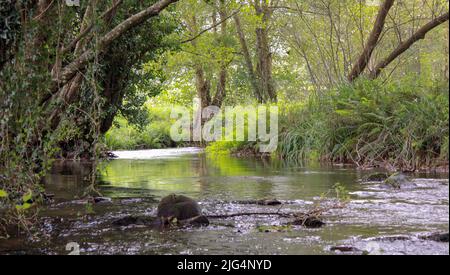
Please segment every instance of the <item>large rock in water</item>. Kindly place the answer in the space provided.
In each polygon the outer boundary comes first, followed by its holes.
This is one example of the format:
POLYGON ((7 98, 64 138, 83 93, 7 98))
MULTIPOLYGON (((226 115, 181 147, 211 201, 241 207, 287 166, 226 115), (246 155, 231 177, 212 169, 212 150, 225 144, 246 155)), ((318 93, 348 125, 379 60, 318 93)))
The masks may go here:
POLYGON ((385 180, 384 183, 396 189, 400 189, 402 185, 406 185, 406 184, 410 183, 410 179, 404 174, 400 173, 396 173, 392 175, 385 180))
POLYGON ((385 173, 373 173, 368 175, 364 177, 363 177, 362 181, 365 182, 382 182, 386 180, 389 176, 385 173))
POLYGON ((163 220, 165 219, 172 220, 176 219, 178 221, 190 221, 196 224, 209 224, 208 219, 202 215, 200 207, 196 201, 188 197, 181 195, 171 194, 161 200, 158 206, 157 212, 157 216, 163 220))
POLYGON ((438 242, 449 242, 449 232, 445 232, 447 233, 436 233, 426 236, 422 236, 421 239, 430 240, 438 242))

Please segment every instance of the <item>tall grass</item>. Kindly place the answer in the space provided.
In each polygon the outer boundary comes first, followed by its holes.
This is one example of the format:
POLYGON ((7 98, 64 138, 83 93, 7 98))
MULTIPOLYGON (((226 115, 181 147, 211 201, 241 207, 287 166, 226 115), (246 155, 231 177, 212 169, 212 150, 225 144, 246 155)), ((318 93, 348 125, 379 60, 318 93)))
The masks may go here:
POLYGON ((448 162, 449 111, 447 85, 422 85, 417 81, 412 80, 386 84, 377 81, 361 80, 354 84, 342 86, 326 94, 311 97, 305 105, 284 108, 282 124, 285 125, 280 137, 279 155, 284 159, 292 161, 304 160, 312 157, 331 162, 348 162, 363 166, 382 166, 395 167, 406 170, 412 170, 437 165, 448 162))

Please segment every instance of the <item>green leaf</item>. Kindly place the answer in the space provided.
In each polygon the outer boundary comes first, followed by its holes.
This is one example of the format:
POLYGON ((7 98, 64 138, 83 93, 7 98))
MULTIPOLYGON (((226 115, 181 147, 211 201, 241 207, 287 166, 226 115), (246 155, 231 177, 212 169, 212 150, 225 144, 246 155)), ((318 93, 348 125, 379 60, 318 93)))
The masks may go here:
POLYGON ((8 197, 8 193, 4 190, 0 189, 0 198, 3 198, 8 197))
POLYGON ((20 211, 29 209, 29 208, 33 205, 29 203, 25 203, 22 205, 16 205, 16 209, 20 211))
POLYGON ((30 190, 29 192, 24 195, 23 194, 22 201, 25 202, 30 201, 32 198, 32 193, 30 190))
POLYGON ((341 109, 342 110, 337 110, 335 111, 338 115, 343 116, 350 116, 354 113, 353 112, 349 110, 345 110, 341 109))

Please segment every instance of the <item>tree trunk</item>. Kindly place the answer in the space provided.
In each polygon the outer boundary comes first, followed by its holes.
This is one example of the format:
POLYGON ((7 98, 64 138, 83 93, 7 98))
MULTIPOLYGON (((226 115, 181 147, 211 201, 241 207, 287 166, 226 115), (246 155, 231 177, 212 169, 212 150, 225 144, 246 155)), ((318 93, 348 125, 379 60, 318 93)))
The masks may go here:
POLYGON ((277 96, 275 90, 272 77, 272 54, 270 50, 269 40, 268 35, 268 24, 270 19, 271 13, 270 9, 267 4, 265 0, 260 3, 259 0, 254 0, 254 6, 256 11, 256 15, 262 18, 261 25, 256 28, 256 48, 258 61, 257 62, 257 72, 259 80, 259 88, 264 97, 264 101, 270 101, 274 102, 277 100, 277 96))
POLYGON ((210 90, 210 81, 205 75, 205 73, 201 65, 197 65, 196 68, 195 72, 196 82, 197 95, 199 99, 200 99, 202 104, 201 107, 204 108, 210 105, 211 101, 210 90))
POLYGON ((348 81, 352 82, 360 76, 367 66, 368 63, 377 44, 385 24, 385 21, 388 14, 394 3, 394 0, 385 0, 381 6, 378 13, 374 26, 366 44, 360 56, 357 61, 354 65, 348 77, 348 81))
POLYGON ((247 66, 247 71, 253 91, 256 98, 257 98, 258 102, 262 103, 263 102, 263 98, 261 94, 259 89, 257 77, 256 77, 253 64, 252 59, 250 55, 245 36, 244 32, 243 32, 239 16, 237 13, 234 17, 235 24, 237 33, 241 47, 242 52, 245 62, 246 68, 247 66))
POLYGON ((219 73, 217 86, 216 93, 211 103, 214 106, 221 107, 224 99, 225 99, 226 95, 226 89, 227 73, 226 64, 225 66, 224 64, 219 73))
MULTIPOLYGON (((217 87, 216 92, 212 101, 212 105, 216 106, 221 107, 224 99, 225 99, 226 95, 227 70, 228 62, 225 60, 221 60, 220 65, 220 71, 218 76, 217 87)), ((225 39, 226 35, 227 27, 227 14, 225 8, 225 0, 219 0, 219 14, 221 22, 220 25, 220 34, 222 39, 225 39)))

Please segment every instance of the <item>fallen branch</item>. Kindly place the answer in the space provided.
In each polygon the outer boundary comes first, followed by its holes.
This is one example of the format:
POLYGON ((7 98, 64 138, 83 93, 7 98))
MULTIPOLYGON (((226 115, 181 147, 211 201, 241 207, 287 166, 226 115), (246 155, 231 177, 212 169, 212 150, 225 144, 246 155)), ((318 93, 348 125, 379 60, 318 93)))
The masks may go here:
POLYGON ((287 213, 269 212, 248 212, 244 213, 235 213, 231 214, 215 215, 206 215, 207 218, 214 219, 220 219, 237 217, 244 216, 278 216, 282 217, 289 218, 295 217, 295 214, 291 213, 287 213))
POLYGON ((268 212, 254 212, 238 213, 223 215, 208 215, 205 217, 212 219, 223 219, 236 217, 247 216, 276 216, 293 219, 293 220, 286 223, 286 225, 293 225, 304 226, 308 228, 319 228, 326 224, 322 220, 322 213, 329 209, 313 209, 312 211, 305 213, 290 213, 268 212))

